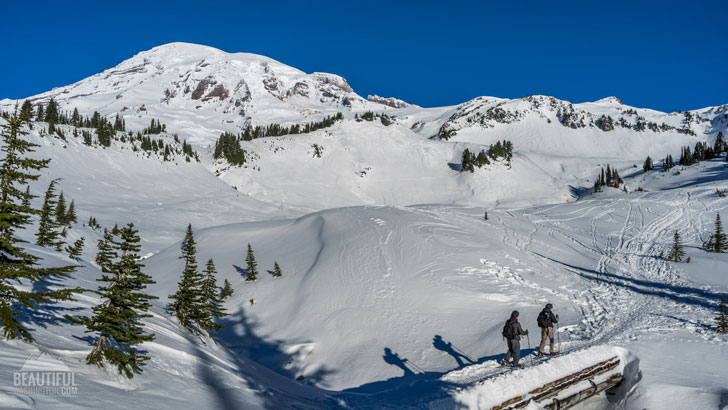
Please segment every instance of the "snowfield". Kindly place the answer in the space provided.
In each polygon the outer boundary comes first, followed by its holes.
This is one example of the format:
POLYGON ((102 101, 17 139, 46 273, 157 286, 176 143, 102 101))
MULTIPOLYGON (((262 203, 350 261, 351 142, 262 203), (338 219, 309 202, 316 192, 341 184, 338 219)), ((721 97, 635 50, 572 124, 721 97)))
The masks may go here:
MULTIPOLYGON (((100 272, 93 260, 101 233, 85 224, 93 215, 104 228, 133 222, 140 231, 146 272, 157 282, 147 290, 156 297, 145 326, 157 339, 142 346, 152 358, 131 381, 110 370, 84 364, 92 340, 83 328, 65 321, 63 314, 86 315, 99 299, 88 291, 75 300, 26 312, 36 344, 0 340, 0 408, 53 409, 105 408, 172 409, 189 408, 242 409, 417 409, 489 408, 568 369, 612 354, 640 366, 631 386, 608 398, 603 393, 580 404, 580 409, 728 409, 728 340, 711 329, 720 297, 728 294, 728 256, 702 250, 718 212, 728 217, 728 199, 715 191, 728 189, 727 156, 660 173, 659 160, 701 140, 712 144, 719 130, 725 134, 726 106, 672 114, 628 107, 612 98, 577 105, 539 95, 511 101, 484 97, 454 107, 422 108, 393 100, 359 98, 339 75, 307 74, 264 57, 178 43, 145 51, 114 68, 80 82, 31 98, 35 103, 55 97, 65 110, 76 106, 85 116, 96 110, 105 115, 123 114, 129 130, 140 129, 157 117, 174 133, 194 144, 202 162, 168 161, 133 150, 128 142, 113 141, 111 147, 85 146, 66 124, 60 126, 68 141, 47 134, 47 123, 34 122, 28 139, 41 145, 36 156, 53 160, 30 191, 39 196, 56 177, 67 201, 75 200, 79 223, 68 231, 68 241, 87 238, 79 269, 69 278, 35 286, 96 288, 100 272), (188 222, 194 230, 199 265, 214 257, 220 285, 227 278, 234 288, 216 343, 191 336, 165 308, 181 274, 180 245, 188 222), (524 364, 540 339, 535 317, 547 302, 560 316, 558 339, 563 355, 528 369, 508 372, 498 366, 507 349, 500 330, 514 308, 531 337, 522 341, 524 364), (240 144, 251 156, 243 167, 212 159, 211 146, 222 131, 239 132, 242 125, 314 121, 341 111, 346 119, 309 134, 262 138, 240 144), (59 361, 74 373, 79 392, 72 396, 16 394, 12 379, 32 355, 59 361), (497 161, 472 173, 459 171, 463 149, 479 150, 505 138, 515 143, 513 163, 497 161), (589 125, 604 115, 667 125, 660 131, 619 128, 607 132, 594 125, 574 128, 560 124, 559 113, 569 108, 589 125), (609 164, 619 170, 629 193, 609 187, 597 194, 590 191, 599 169, 609 164), (682 236, 690 264, 665 261, 675 230, 682 236), (261 274, 256 282, 245 281, 245 250, 250 242, 261 274), (354 119, 367 110, 389 113, 394 124, 354 119), (650 154, 657 169, 643 174, 641 164, 650 154), (273 263, 279 263, 284 276, 272 277, 273 263), (448 140, 436 137, 441 130, 454 130, 448 140), (312 144, 323 147, 321 158, 313 155, 312 144)), ((49 267, 71 263, 63 253, 28 245, 49 267)), ((33 243, 35 226, 20 234, 33 243)), ((11 102, 3 100, 0 108, 7 111, 11 102)))

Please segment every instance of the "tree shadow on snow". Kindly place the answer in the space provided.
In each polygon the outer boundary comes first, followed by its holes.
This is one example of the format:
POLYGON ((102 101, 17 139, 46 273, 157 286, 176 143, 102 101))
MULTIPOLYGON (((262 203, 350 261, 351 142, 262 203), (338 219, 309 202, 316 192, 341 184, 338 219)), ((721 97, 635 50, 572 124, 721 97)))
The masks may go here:
MULTIPOLYGON (((18 305, 13 310, 21 313, 22 316, 19 321, 29 323, 46 329, 50 324, 55 326, 68 324, 68 320, 63 315, 85 309, 82 307, 65 307, 58 304, 36 304, 33 308, 28 308, 18 305)), ((42 292, 65 287, 61 282, 64 278, 60 276, 54 276, 38 281, 32 283, 32 292, 42 292)))
POLYGON ((659 297, 671 300, 678 303, 698 306, 713 310, 717 307, 721 294, 697 288, 670 284, 627 277, 607 272, 598 272, 594 270, 580 267, 556 260, 537 253, 537 255, 564 266, 570 271, 585 279, 591 280, 616 286, 641 294, 659 297))
MULTIPOLYGON (((728 167, 724 166, 725 167, 717 168, 713 168, 701 170, 696 178, 684 182, 678 185, 663 189, 665 190, 670 190, 679 189, 687 187, 711 182, 722 181, 728 179, 728 167)), ((724 155, 718 158, 710 160, 709 162, 718 162, 726 164, 724 155)))
POLYGON ((244 278, 247 279, 248 275, 248 273, 246 269, 234 264, 233 265, 234 269, 244 278))
MULTIPOLYGON (((258 324, 246 314, 245 309, 241 306, 220 322, 227 326, 216 333, 218 345, 230 352, 232 371, 243 376, 250 388, 258 392, 258 396, 264 403, 264 408, 287 409, 315 409, 342 408, 330 397, 333 392, 315 386, 316 382, 333 373, 330 369, 320 368, 315 370, 301 369, 295 366, 295 355, 286 352, 284 343, 276 340, 267 340, 257 334, 258 324)), ((219 387, 219 381, 208 378, 209 385, 218 398, 221 407, 226 409, 231 400, 227 392, 219 387)), ((202 375, 209 371, 209 365, 208 370, 201 369, 202 375)), ((238 402, 234 408, 242 408, 238 402)))

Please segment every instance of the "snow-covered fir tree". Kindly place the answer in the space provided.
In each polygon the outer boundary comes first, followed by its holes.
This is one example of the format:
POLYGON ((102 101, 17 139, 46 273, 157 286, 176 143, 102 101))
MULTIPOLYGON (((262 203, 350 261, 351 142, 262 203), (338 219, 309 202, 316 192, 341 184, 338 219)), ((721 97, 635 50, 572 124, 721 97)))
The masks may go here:
POLYGON ((678 231, 675 231, 673 238, 673 242, 672 246, 668 255, 668 260, 675 262, 681 262, 685 254, 678 231))
POLYGON ((104 236, 99 242, 96 260, 102 272, 101 278, 97 280, 106 284, 99 287, 96 293, 100 295, 101 303, 93 308, 93 315, 89 317, 77 317, 65 316, 73 322, 84 325, 87 333, 97 334, 92 350, 86 358, 87 364, 95 364, 102 367, 107 363, 117 367, 119 373, 131 378, 137 373, 142 373, 141 364, 150 358, 138 351, 136 346, 142 343, 154 340, 154 334, 145 333, 142 319, 152 316, 146 313, 150 306, 149 300, 157 298, 143 292, 147 285, 155 283, 149 276, 142 272, 141 258, 138 253, 140 249, 138 231, 134 229, 134 225, 130 223, 125 227, 118 230, 118 236, 106 230, 104 236))
POLYGON ((231 296, 234 292, 234 291, 231 284, 230 283, 227 279, 225 279, 221 291, 221 296, 222 300, 224 300, 231 296))
POLYGON ((715 231, 703 245, 706 249, 712 252, 721 253, 728 252, 728 239, 722 227, 722 224, 719 212, 716 216, 715 227, 715 231))
POLYGON ((191 225, 189 223, 182 245, 182 252, 179 258, 184 260, 184 266, 178 286, 177 290, 174 294, 169 296, 172 301, 169 306, 178 319, 180 324, 195 334, 199 334, 200 330, 196 323, 201 317, 205 317, 204 310, 204 302, 202 292, 204 277, 197 269, 196 254, 196 246, 191 225))
POLYGON ((246 272, 247 275, 245 281, 256 281, 258 274, 257 268, 257 264, 255 260, 252 247, 250 243, 248 243, 246 262, 247 269, 246 272))
POLYGON ((40 213, 40 217, 38 230, 36 234, 36 245, 47 247, 53 247, 60 250, 62 242, 60 239, 60 228, 55 218, 57 203, 55 191, 55 185, 58 180, 52 180, 49 185, 45 195, 43 204, 40 213))
POLYGON ((77 222, 77 217, 75 207, 75 203, 72 199, 66 212, 66 224, 78 223, 77 222))
POLYGON ((719 306, 718 312, 715 319, 716 323, 716 332, 723 334, 728 334, 728 306, 726 305, 726 301, 725 296, 722 296, 719 306))
POLYGON ((278 263, 277 264, 277 261, 274 262, 273 277, 280 277, 282 276, 282 272, 278 263))
POLYGON ((81 290, 77 288, 51 289, 37 289, 33 286, 17 287, 18 282, 23 281, 31 285, 42 282, 52 276, 67 276, 75 270, 75 266, 47 267, 43 268, 38 265, 40 258, 29 253, 20 246, 23 242, 15 232, 30 224, 31 216, 38 212, 25 204, 30 200, 29 191, 21 188, 29 182, 37 180, 41 174, 36 173, 48 166, 50 159, 36 159, 28 156, 38 145, 22 138, 28 133, 21 128, 26 117, 18 113, 17 103, 14 113, 10 115, 0 134, 3 143, 1 150, 4 156, 0 169, 0 296, 0 323, 5 338, 10 339, 21 338, 28 342, 34 341, 32 336, 24 323, 25 311, 32 309, 39 304, 51 304, 60 300, 71 300, 74 293, 81 290))
POLYGON ((218 331, 225 326, 216 321, 216 319, 227 316, 227 314, 222 304, 223 299, 218 287, 216 279, 216 269, 212 258, 209 259, 203 272, 204 276, 201 293, 203 302, 202 316, 197 321, 200 328, 205 330, 212 339, 213 337, 213 332, 218 331))
POLYGON ((66 214, 67 212, 65 199, 63 191, 61 191, 57 199, 55 214, 56 223, 60 226, 66 225, 67 219, 66 214))
POLYGON ((71 259, 78 259, 82 253, 84 245, 85 239, 85 237, 82 237, 75 241, 74 241, 73 245, 70 245, 66 247, 66 251, 71 259))

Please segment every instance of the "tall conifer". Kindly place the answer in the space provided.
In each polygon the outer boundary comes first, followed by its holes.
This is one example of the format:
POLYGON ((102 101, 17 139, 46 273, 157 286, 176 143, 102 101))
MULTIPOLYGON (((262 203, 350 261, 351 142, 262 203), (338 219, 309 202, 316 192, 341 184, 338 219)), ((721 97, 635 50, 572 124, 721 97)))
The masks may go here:
POLYGON ((682 258, 686 255, 685 254, 683 247, 681 243, 680 238, 678 231, 675 231, 673 243, 669 254, 668 255, 668 259, 674 262, 682 262, 682 258))
POLYGON ((98 281, 107 283, 96 290, 101 297, 101 303, 93 308, 93 316, 77 318, 66 316, 69 320, 87 327, 86 332, 94 332, 98 334, 94 347, 85 360, 90 364, 95 364, 101 367, 106 363, 114 364, 120 373, 131 379, 135 373, 142 373, 141 364, 150 358, 139 352, 136 346, 144 342, 154 340, 154 334, 145 334, 142 318, 152 316, 146 313, 150 307, 149 300, 157 298, 142 292, 147 285, 155 283, 149 276, 142 272, 138 231, 134 229, 134 225, 130 223, 125 227, 118 230, 118 236, 106 230, 103 239, 99 241, 99 250, 96 260, 102 271, 102 277, 98 281))
POLYGON ((31 215, 38 212, 27 205, 31 197, 28 190, 22 191, 22 186, 31 181, 37 180, 40 175, 35 173, 48 166, 50 159, 35 159, 27 157, 38 145, 22 139, 28 133, 22 130, 23 116, 18 113, 17 103, 14 113, 9 116, 0 133, 3 142, 1 150, 5 157, 0 166, 0 296, 0 324, 5 338, 10 339, 21 338, 28 342, 32 342, 33 338, 28 330, 21 322, 25 310, 33 309, 39 304, 48 304, 60 300, 72 300, 73 294, 81 289, 37 290, 32 286, 20 288, 16 285, 21 281, 31 285, 40 282, 54 275, 67 276, 75 270, 74 266, 47 268, 37 267, 40 258, 27 252, 19 245, 25 242, 16 236, 16 230, 22 228, 30 223, 31 215))
POLYGON ((203 301, 202 290, 204 277, 198 272, 196 258, 196 244, 193 235, 191 224, 189 224, 182 245, 182 252, 179 258, 184 260, 184 266, 181 278, 178 284, 178 290, 174 294, 169 296, 172 301, 169 306, 178 318, 181 325, 196 334, 199 334, 199 328, 194 324, 200 317, 204 317, 203 310, 203 301))
POLYGON ((222 329, 223 325, 214 320, 228 315, 223 307, 222 297, 216 282, 216 270, 214 264, 213 259, 209 259, 206 265, 202 287, 203 311, 203 315, 198 322, 199 327, 205 330, 212 339, 213 335, 212 332, 222 329))
POLYGON ((59 226, 55 219, 57 208, 57 202, 55 192, 55 185, 57 180, 52 180, 49 185, 44 198, 44 202, 40 211, 40 218, 38 230, 36 234, 36 245, 50 247, 60 248, 61 244, 59 226))
POLYGON ((726 300, 724 296, 723 296, 720 303, 718 312, 715 319, 716 323, 716 332, 723 334, 728 334, 728 307, 726 304, 726 300))
POLYGON ((247 256, 246 255, 247 274, 246 281, 256 281, 258 274, 257 268, 257 264, 255 260, 252 248, 250 243, 248 243, 247 256))

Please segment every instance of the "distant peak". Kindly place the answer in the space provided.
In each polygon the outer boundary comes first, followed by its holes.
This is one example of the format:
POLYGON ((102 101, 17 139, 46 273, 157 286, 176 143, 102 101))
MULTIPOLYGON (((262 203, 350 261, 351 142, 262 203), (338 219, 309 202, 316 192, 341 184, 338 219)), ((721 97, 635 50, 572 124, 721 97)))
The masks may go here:
POLYGON ((617 97, 611 96, 609 97, 603 98, 595 102, 598 103, 603 103, 614 104, 623 105, 623 104, 622 100, 618 99, 617 97))
POLYGON ((410 104, 400 99, 392 97, 387 98, 376 95, 368 95, 367 98, 368 101, 377 103, 392 107, 393 108, 404 108, 410 106, 410 104))

